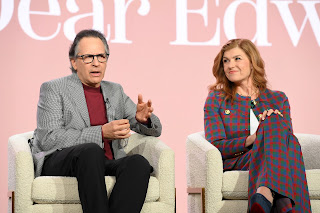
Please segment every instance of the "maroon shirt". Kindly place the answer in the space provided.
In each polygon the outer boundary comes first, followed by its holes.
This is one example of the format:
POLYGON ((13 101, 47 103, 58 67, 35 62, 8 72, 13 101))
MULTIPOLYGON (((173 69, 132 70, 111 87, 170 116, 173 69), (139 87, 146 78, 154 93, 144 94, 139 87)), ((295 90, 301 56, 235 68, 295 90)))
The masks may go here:
MULTIPOLYGON (((104 124, 108 123, 107 114, 104 100, 102 92, 100 87, 96 88, 87 86, 83 84, 84 92, 88 109, 90 121, 91 126, 104 125, 104 124)), ((109 159, 113 159, 113 156, 111 148, 111 141, 104 138, 103 137, 103 132, 102 134, 102 138, 104 142, 104 146, 105 156, 109 159)))

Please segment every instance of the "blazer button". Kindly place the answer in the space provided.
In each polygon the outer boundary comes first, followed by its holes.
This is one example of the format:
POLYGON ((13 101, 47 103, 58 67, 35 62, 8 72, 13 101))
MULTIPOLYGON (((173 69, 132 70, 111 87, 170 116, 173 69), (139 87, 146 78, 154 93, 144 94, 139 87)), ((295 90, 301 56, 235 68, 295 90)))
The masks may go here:
POLYGON ((230 114, 230 110, 226 109, 228 110, 225 110, 225 114, 228 114, 226 115, 230 114))

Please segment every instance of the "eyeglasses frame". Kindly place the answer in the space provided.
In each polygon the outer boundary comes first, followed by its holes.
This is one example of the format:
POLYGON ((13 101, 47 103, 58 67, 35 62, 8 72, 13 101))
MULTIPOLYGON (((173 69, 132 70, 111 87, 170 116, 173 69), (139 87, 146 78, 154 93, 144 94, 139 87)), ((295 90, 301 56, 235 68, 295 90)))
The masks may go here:
POLYGON ((105 53, 103 53, 101 54, 97 54, 95 55, 91 54, 77 55, 76 58, 82 58, 82 60, 85 64, 89 64, 93 62, 93 61, 96 56, 97 60, 101 63, 103 63, 107 62, 108 58, 109 58, 109 54, 105 53), (105 54, 106 56, 106 61, 101 62, 98 58, 98 56, 104 55, 103 54, 105 54), (87 63, 87 62, 84 61, 84 58, 85 56, 90 57, 88 56, 92 57, 92 61, 87 63))

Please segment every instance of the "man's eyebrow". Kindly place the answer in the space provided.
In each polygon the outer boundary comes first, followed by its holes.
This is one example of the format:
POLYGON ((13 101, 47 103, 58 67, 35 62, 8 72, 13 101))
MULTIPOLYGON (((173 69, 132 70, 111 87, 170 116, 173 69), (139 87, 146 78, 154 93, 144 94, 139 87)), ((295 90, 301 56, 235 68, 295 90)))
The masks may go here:
POLYGON ((105 55, 103 54, 108 55, 105 53, 99 53, 97 54, 84 54, 82 55, 87 56, 100 55, 105 55))

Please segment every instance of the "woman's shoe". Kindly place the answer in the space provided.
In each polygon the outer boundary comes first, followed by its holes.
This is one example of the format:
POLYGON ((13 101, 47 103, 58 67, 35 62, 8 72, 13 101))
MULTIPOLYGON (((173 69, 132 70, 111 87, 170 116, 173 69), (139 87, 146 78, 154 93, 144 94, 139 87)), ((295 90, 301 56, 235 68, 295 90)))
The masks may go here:
POLYGON ((272 205, 270 201, 266 199, 263 195, 259 193, 255 193, 251 198, 251 202, 250 213, 270 213, 272 205))

